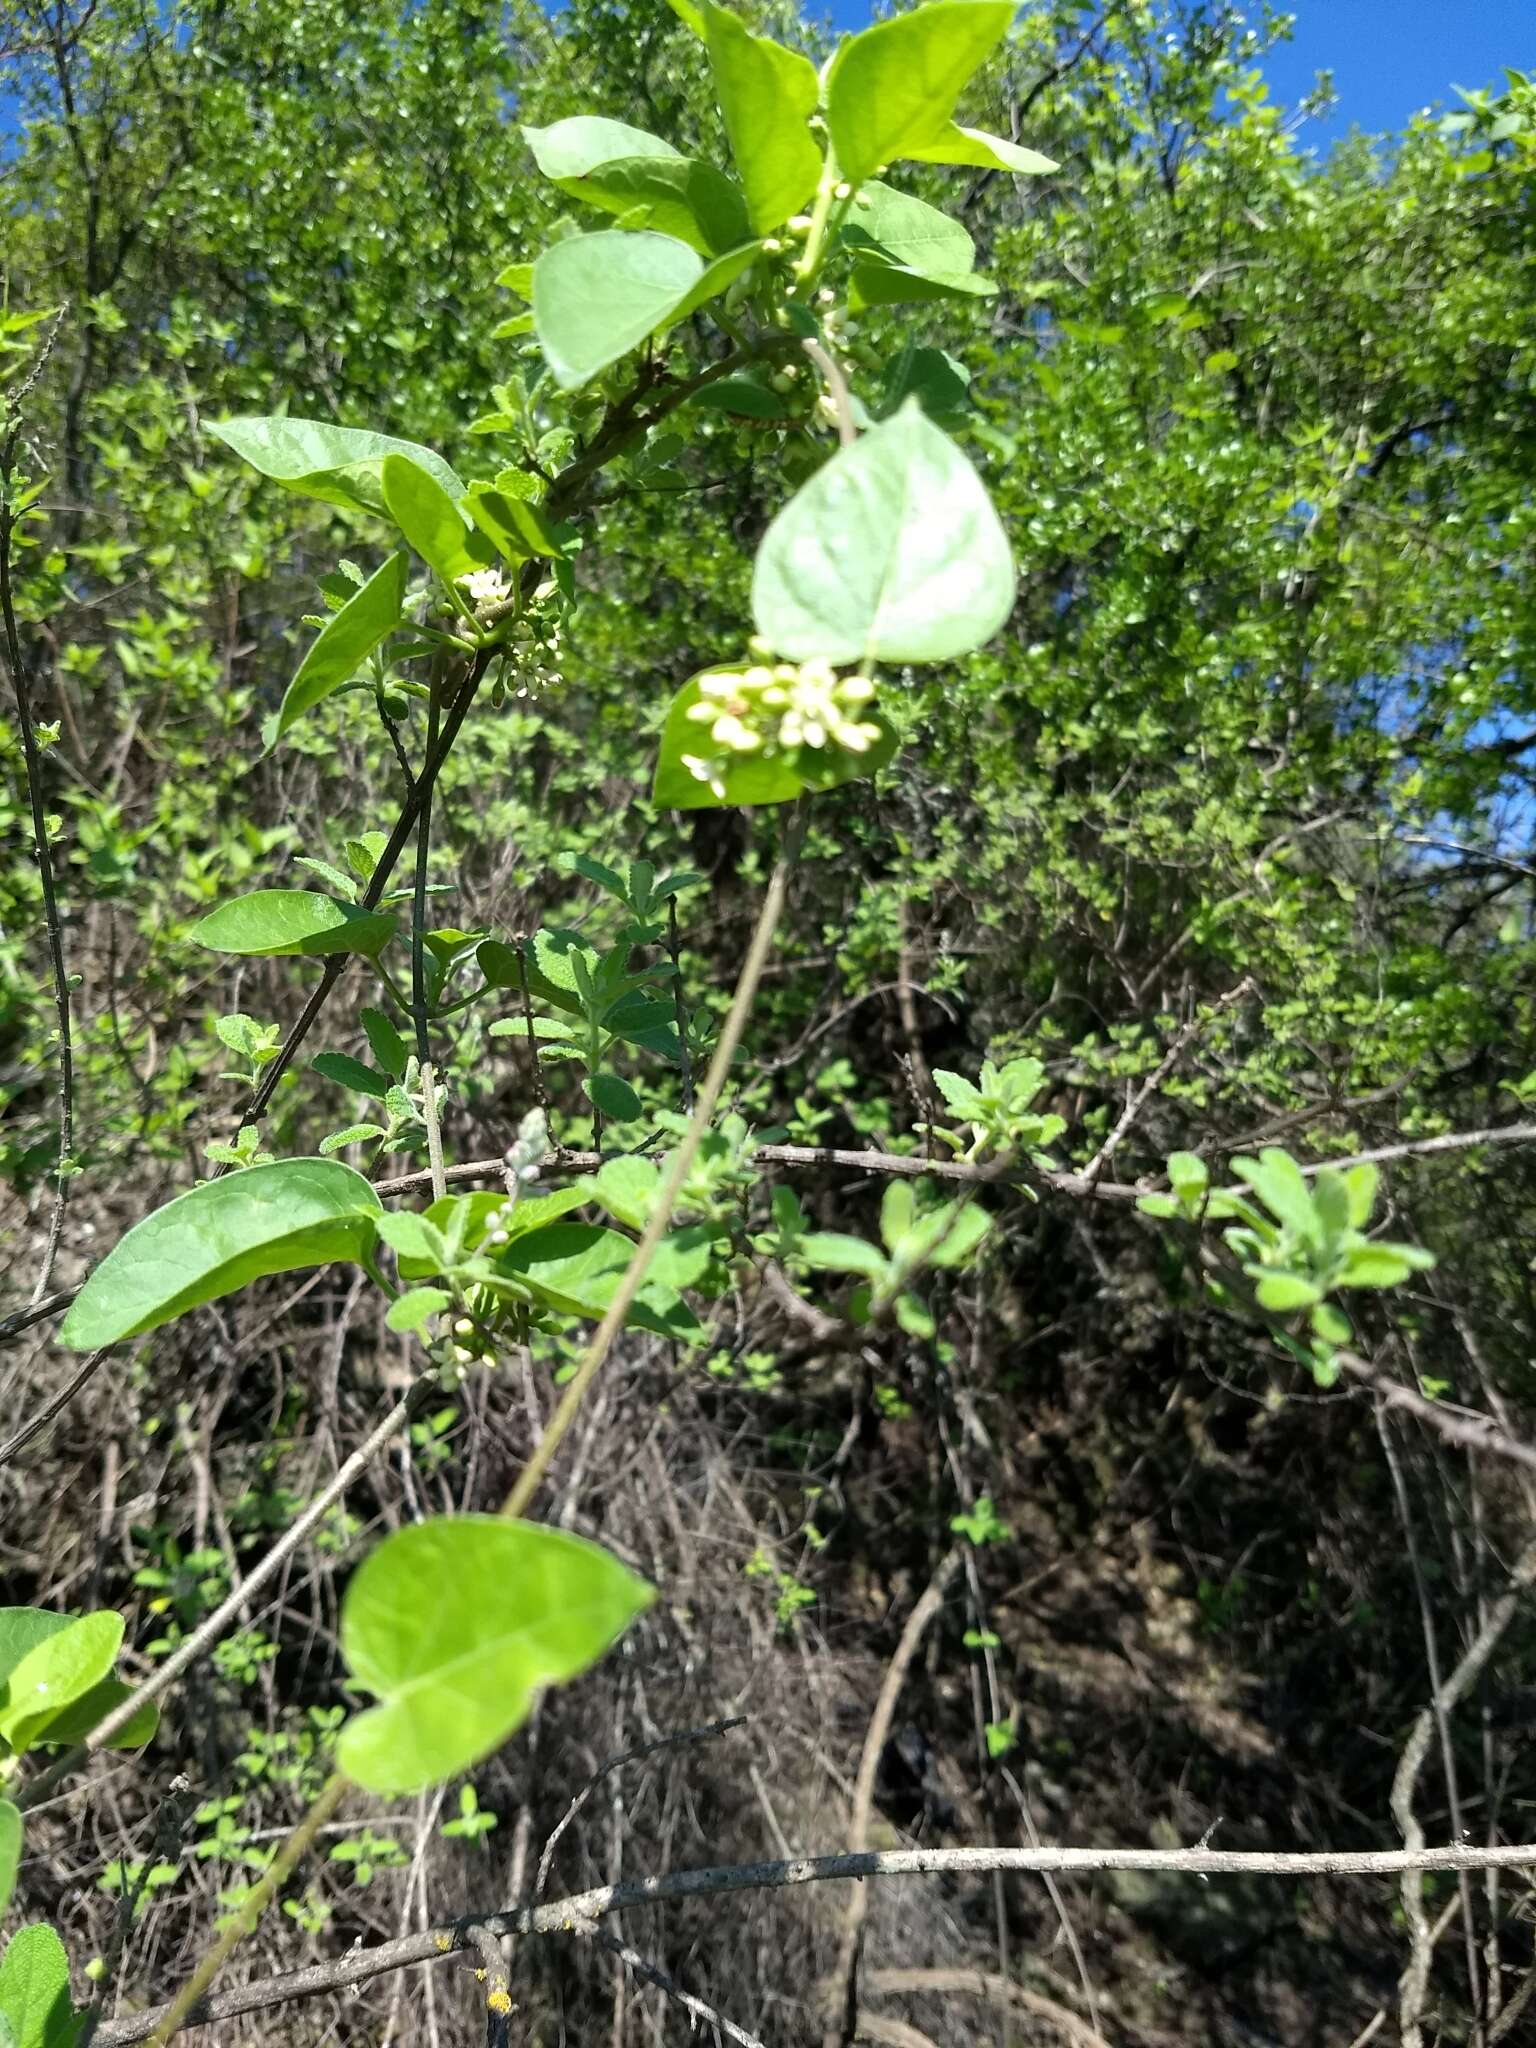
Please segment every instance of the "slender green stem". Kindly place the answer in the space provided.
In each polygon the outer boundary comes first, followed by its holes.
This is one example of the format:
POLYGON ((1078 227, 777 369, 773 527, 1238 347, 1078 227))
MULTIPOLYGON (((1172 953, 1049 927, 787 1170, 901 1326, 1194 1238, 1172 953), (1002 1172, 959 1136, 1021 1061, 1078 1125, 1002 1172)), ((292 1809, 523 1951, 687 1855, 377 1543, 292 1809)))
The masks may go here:
POLYGON ((149 2048, 164 2048, 188 2017, 238 1943, 249 1933, 350 1788, 349 1781, 339 1773, 332 1774, 303 1818, 283 1842, 266 1872, 178 1993, 150 2038, 149 2048))
POLYGON ((811 222, 804 248, 794 270, 795 283, 802 287, 814 279, 820 267, 833 204, 840 177, 833 157, 829 151, 814 200, 811 222))
POLYGON ((658 1199, 616 1293, 549 1422, 503 1506, 503 1515, 519 1517, 530 1503, 603 1363, 642 1285, 652 1257, 670 1223, 679 1196, 722 1093, 736 1049, 740 1042, 786 900, 789 879, 803 831, 803 807, 797 802, 787 829, 783 849, 772 873, 727 1017, 684 1135, 670 1158, 658 1199))

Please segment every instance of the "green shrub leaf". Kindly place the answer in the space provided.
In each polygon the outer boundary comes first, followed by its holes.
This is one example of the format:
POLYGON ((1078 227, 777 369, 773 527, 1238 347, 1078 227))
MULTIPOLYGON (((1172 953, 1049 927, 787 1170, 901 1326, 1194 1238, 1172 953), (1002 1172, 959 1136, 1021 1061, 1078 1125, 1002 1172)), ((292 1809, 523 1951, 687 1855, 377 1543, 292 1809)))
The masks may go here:
POLYGON ((61 1341, 75 1349, 96 1349, 152 1329, 205 1302, 228 1295, 259 1277, 363 1257, 372 1243, 383 1203, 364 1177, 339 1161, 297 1158, 253 1167, 197 1185, 136 1224, 91 1273, 60 1328, 61 1341))
POLYGON ((674 318, 706 268, 697 253, 685 243, 663 233, 604 230, 591 234, 570 236, 543 252, 535 266, 533 288, 534 328, 556 382, 564 389, 576 389, 674 318))
MULTIPOLYGON (((982 481, 958 447, 909 399, 893 418, 876 426, 819 470, 771 523, 756 560, 752 599, 757 630, 778 652, 793 659, 939 661, 972 651, 990 639, 1006 621, 1014 598, 1014 570, 1009 546, 982 481)), ((948 0, 957 9, 971 0, 948 0)))
POLYGON ((275 416, 240 416, 209 424, 209 430, 258 471, 291 491, 350 509, 380 514, 385 511, 380 475, 384 459, 392 453, 406 456, 435 478, 453 497, 463 496, 464 486, 450 467, 432 451, 396 437, 319 422, 275 416))
POLYGON ((386 913, 365 911, 310 890, 269 889, 257 891, 220 906, 191 927, 190 939, 215 951, 252 957, 311 956, 351 953, 376 956, 395 933, 395 920, 386 913))
POLYGON ((1044 175, 1059 169, 1059 164, 1048 156, 982 130, 959 125, 951 121, 936 135, 921 145, 903 152, 912 160, 955 166, 965 166, 1002 170, 1018 175, 1044 175))
POLYGON ((741 190, 710 164, 684 157, 654 137, 615 121, 577 116, 545 128, 522 129, 541 171, 565 193, 610 214, 622 216, 630 229, 649 229, 684 241, 702 255, 721 253, 749 239, 752 229, 741 190))
POLYGON ((842 44, 828 69, 825 114, 843 177, 858 185, 880 166, 940 144, 953 126, 952 115, 959 93, 1005 36, 1015 10, 1013 0, 940 0, 876 25, 842 44))
MULTIPOLYGON (((634 1253, 634 1241, 599 1224, 558 1223, 513 1240, 498 1258, 498 1269, 528 1287, 538 1299, 567 1314, 595 1319, 606 1310, 634 1253)), ((656 1334, 693 1341, 701 1331, 698 1320, 674 1290, 701 1272, 705 1259, 688 1250, 686 1258, 666 1240, 655 1251, 639 1296, 626 1321, 656 1334)))
POLYGON ((616 1075, 599 1073, 589 1077, 586 1084, 589 1098, 605 1117, 617 1122, 630 1121, 642 1115, 642 1104, 639 1096, 629 1082, 616 1075))
POLYGON ((0 1736, 17 1753, 28 1749, 40 1730, 109 1675, 123 1637, 124 1625, 121 1615, 103 1611, 80 1617, 50 1617, 63 1624, 40 1637, 8 1672, 0 1699, 0 1736))
POLYGON ((495 550, 480 532, 467 526, 457 499, 413 459, 390 453, 381 465, 381 482, 386 508, 408 543, 446 585, 455 583, 460 577, 495 561, 495 550))
POLYGON ((817 106, 819 88, 816 70, 806 57, 749 31, 733 13, 709 0, 673 0, 675 10, 705 42, 732 155, 745 191, 752 228, 758 235, 770 233, 804 205, 817 186, 824 161, 806 122, 817 106))
POLYGON ((341 1645, 353 1678, 381 1701, 345 1725, 338 1742, 339 1767, 358 1784, 378 1794, 410 1793, 460 1773, 492 1752, 525 1720, 537 1688, 570 1680, 594 1662, 654 1597, 652 1588, 599 1547, 554 1529, 488 1516, 441 1517, 402 1529, 385 1540, 354 1573, 341 1608, 341 1645))
POLYGON ((406 582, 406 556, 398 551, 328 620, 306 654, 285 693, 268 741, 268 751, 311 709, 352 679, 372 652, 401 623, 406 582))

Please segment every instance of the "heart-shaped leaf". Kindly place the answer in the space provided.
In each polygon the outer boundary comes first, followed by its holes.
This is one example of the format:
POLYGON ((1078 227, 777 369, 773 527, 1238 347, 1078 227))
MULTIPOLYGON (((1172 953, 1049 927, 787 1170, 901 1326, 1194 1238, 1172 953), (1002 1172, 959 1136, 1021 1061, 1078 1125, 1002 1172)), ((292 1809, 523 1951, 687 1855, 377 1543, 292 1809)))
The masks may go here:
POLYGON ((998 632, 1013 606, 1014 570, 1008 543, 981 478, 954 442, 927 419, 915 397, 820 469, 772 521, 756 559, 752 605, 758 631, 777 652, 796 660, 927 662, 947 659, 976 649, 998 632))
POLYGON ((356 1783, 379 1794, 411 1793, 460 1773, 495 1750, 526 1718, 538 1688, 571 1679, 595 1661, 654 1597, 653 1589, 601 1548, 561 1531, 489 1516, 440 1517, 403 1528, 385 1540, 354 1573, 341 1608, 341 1645, 352 1677, 381 1702, 345 1725, 338 1742, 338 1765, 356 1783))
POLYGON ((406 556, 397 552, 328 620, 306 654, 284 696, 268 741, 269 751, 305 713, 353 678, 371 653, 401 623, 406 583, 406 556))
POLYGON ((330 1159, 294 1159, 247 1168, 195 1186, 136 1224, 91 1273, 60 1328, 61 1341, 78 1350, 96 1349, 152 1329, 198 1305, 233 1292, 260 1277, 342 1261, 359 1261, 369 1251, 383 1206, 371 1185, 350 1167, 330 1159))
POLYGON ((216 908, 190 929, 190 939, 213 950, 250 957, 321 956, 347 952, 374 957, 395 933, 394 919, 386 913, 366 911, 312 891, 273 889, 253 892, 216 908))
POLYGON ((842 44, 829 67, 826 82, 826 116, 841 174, 858 185, 881 165, 906 157, 948 134, 958 94, 1005 36, 1015 11, 1014 0, 939 0, 878 24, 842 44))
POLYGON ((534 264, 533 299, 535 332, 558 385, 574 390, 634 348, 669 320, 702 276, 705 267, 698 254, 685 243, 665 234, 606 230, 568 237, 545 251, 534 264))
POLYGON ((99 1611, 82 1617, 47 1616, 51 1625, 19 1659, 7 1675, 0 1696, 0 1736, 16 1753, 28 1749, 42 1729, 109 1675, 122 1640, 124 1624, 120 1614, 99 1611))
POLYGON ((381 514, 385 511, 380 474, 384 459, 392 453, 406 456, 436 479, 453 497, 463 496, 464 486, 448 464, 432 451, 397 437, 319 422, 275 416, 240 416, 209 424, 209 430, 261 473, 297 493, 348 508, 381 514))

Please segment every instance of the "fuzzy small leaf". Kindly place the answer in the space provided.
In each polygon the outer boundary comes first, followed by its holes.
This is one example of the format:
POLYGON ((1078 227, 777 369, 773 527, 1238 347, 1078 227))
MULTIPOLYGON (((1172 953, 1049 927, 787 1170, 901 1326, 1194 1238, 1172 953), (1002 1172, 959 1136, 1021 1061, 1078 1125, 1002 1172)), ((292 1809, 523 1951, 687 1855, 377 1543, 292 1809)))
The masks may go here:
POLYGON ((72 2008, 67 1954, 57 1932, 47 1924, 35 1924, 21 1928, 11 1938, 0 1961, 0 2021, 8 2031, 15 2048, 71 2048, 80 2026, 72 2008))

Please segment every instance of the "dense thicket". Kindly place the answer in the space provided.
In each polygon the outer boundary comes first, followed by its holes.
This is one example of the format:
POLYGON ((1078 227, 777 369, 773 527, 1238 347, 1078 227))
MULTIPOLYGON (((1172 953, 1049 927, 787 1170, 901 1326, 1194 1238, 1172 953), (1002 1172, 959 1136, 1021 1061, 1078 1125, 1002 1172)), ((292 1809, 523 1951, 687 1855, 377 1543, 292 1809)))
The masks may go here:
MULTIPOLYGON (((966 220, 998 297, 862 316, 850 349, 872 391, 911 334, 956 358, 955 428, 986 475, 1021 565, 1018 608, 986 654, 915 688, 897 765, 812 818, 788 922, 737 1080, 736 1108, 802 1142, 910 1150, 933 1102, 930 1070, 1031 1053, 1050 1073, 1063 1164, 1090 1160, 1133 1103, 1113 1175, 1155 1175, 1176 1146, 1223 1159, 1273 1137, 1313 1160, 1514 1122, 1536 1094, 1536 351, 1536 102, 1521 81, 1387 141, 1353 136, 1321 160, 1261 83, 1267 26, 1216 0, 1050 1, 1024 13, 974 112, 1060 161, 1050 178, 906 169, 966 220)), ((737 1291, 702 1364, 635 1337, 562 1482, 557 1511, 644 1562, 667 1596, 632 1644, 475 1781, 497 1831, 444 1844, 437 1803, 369 1824, 290 1901, 283 1956, 503 1898, 594 1762, 638 1740, 741 1712, 740 1733, 613 1780, 565 1840, 570 1878, 832 1846, 879 1674, 963 1507, 988 1496, 1001 1522, 909 1685, 884 1825, 955 1840, 1194 1841, 1220 1818, 1225 1847, 1370 1846, 1395 1838, 1391 1781, 1406 1729, 1502 1592, 1531 1511, 1509 1470, 1376 1412, 1359 1384, 1323 1394, 1254 1322, 1217 1315, 1180 1247, 1120 1206, 1010 1195, 981 1271, 937 1292, 938 1341, 894 1330, 849 1350, 770 1289, 737 1291)), ((719 153, 698 47, 661 0, 543 11, 471 0, 184 0, 174 9, 15 0, 0 12, 0 73, 22 121, 0 144, 0 375, 19 379, 64 308, 24 416, 32 468, 49 473, 47 545, 21 558, 17 605, 38 687, 77 1001, 76 1145, 62 1281, 229 1136, 242 1094, 211 1021, 228 1010, 286 1023, 306 982, 276 962, 214 972, 184 935, 214 899, 392 821, 395 767, 366 698, 341 697, 281 754, 258 759, 322 571, 369 540, 360 523, 255 483, 203 422, 284 408, 475 456, 471 427, 522 360, 496 274, 548 238, 560 197, 533 177, 518 125, 596 109, 719 153)), ((812 451, 807 434, 693 410, 668 423, 682 445, 631 454, 605 487, 557 677, 537 697, 477 708, 439 800, 434 867, 445 922, 510 931, 593 913, 562 853, 688 861, 710 879, 683 937, 689 988, 728 993, 773 834, 767 814, 658 815, 647 802, 654 731, 673 688, 740 638, 751 546, 812 451)), ((107 1376, 1 1477, 9 1598, 120 1604, 149 1660, 206 1611, 354 1442, 402 1348, 336 1278, 202 1316, 107 1376)), ((128 1996, 150 1997, 296 1805, 337 1707, 334 1605, 356 1534, 434 1505, 494 1503, 559 1362, 423 1421, 171 1718, 147 1768, 61 1806, 24 1883, 88 1953, 113 1939, 109 1865, 158 1864, 123 1974, 128 1996), (207 1802, 181 1850, 155 1841, 158 1798, 178 1770, 207 1802)), ((1086 2014, 1073 1945, 1110 2040, 1344 2043, 1393 2000, 1403 1941, 1386 1891, 1121 1882, 1054 1899, 1027 1887, 881 1895, 866 1966, 999 1972, 1086 2014)), ((1533 1426, 1532 1154, 1515 1144, 1414 1155, 1389 1167, 1394 1232, 1434 1248, 1439 1266, 1356 1339, 1376 1371, 1441 1403, 1533 1426)), ((19 750, 3 725, 0 1040, 10 1308, 28 1297, 55 1165, 53 1017, 19 750)), ((728 1917, 693 1908, 625 1933, 770 2040, 805 2032, 837 1948, 837 1905, 769 1898, 728 1917)), ((1521 1613, 1422 1777, 1417 1814, 1428 1835, 1520 1833, 1534 1638, 1521 1613)), ((541 2042, 606 2024, 615 2045, 680 2023, 600 1952, 572 1943, 519 1961, 520 2022, 541 2042)), ((1444 2039, 1531 1963, 1521 1887, 1492 1887, 1443 1938, 1435 1976, 1444 2039)), ((449 1130, 468 1155, 498 1150, 530 1097, 527 1064, 468 1010, 450 1060, 449 1130)), ((940 2042, 991 2032, 997 2013, 953 1981, 891 1982, 877 2009, 940 2042)), ((303 1070, 279 1092, 268 1136, 301 1151, 352 1114, 336 1085, 303 1070)), ((10 1353, 8 1427, 56 1392, 68 1369, 41 1330, 10 1353)), ((469 2003, 444 1986, 398 1991, 391 2025, 468 2039, 469 2003)), ((868 1227, 870 1191, 829 1170, 801 1188, 826 1227, 868 1227)), ((331 2012, 343 2038, 382 2038, 391 1992, 331 2012)), ((814 49, 818 31, 778 6, 761 23, 814 49)), ((585 1111, 556 1094, 557 1125, 580 1144, 585 1111)))

